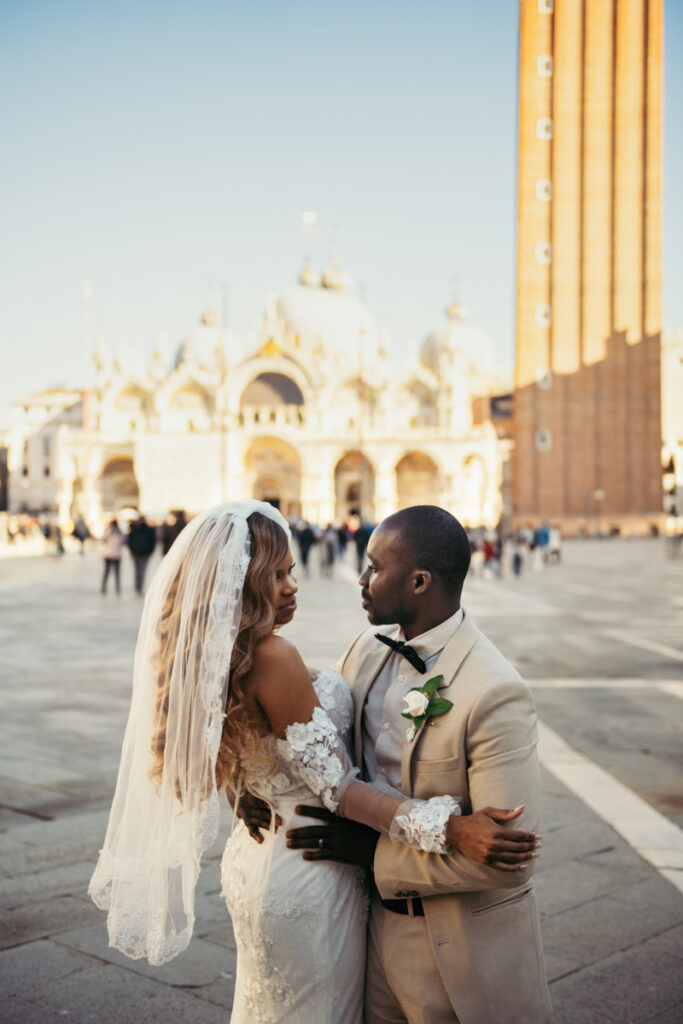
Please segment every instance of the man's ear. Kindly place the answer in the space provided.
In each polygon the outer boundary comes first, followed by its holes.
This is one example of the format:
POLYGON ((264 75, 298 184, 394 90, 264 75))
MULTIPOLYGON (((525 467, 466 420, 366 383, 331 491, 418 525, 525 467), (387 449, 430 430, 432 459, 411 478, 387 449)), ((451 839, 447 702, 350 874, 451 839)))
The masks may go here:
POLYGON ((414 575, 413 582, 414 594, 420 594, 425 593, 431 585, 432 579, 432 574, 426 570, 417 570, 414 575))

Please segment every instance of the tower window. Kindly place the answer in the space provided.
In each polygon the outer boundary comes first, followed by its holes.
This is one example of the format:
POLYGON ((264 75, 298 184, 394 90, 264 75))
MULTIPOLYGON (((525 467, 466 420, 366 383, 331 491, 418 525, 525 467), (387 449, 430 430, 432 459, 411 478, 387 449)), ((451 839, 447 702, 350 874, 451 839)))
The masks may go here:
POLYGON ((552 447, 552 435, 550 430, 546 428, 540 428, 536 431, 535 440, 535 446, 537 451, 542 452, 548 452, 552 447))
POLYGON ((542 265, 549 265, 552 260, 552 249, 550 243, 546 242, 540 242, 536 244, 535 251, 535 256, 536 262, 542 265))
POLYGON ((552 13, 554 8, 554 0, 538 0, 538 9, 539 13, 548 14, 552 13))
POLYGON ((536 183, 536 197, 538 201, 545 202, 550 202, 552 198, 552 182, 548 179, 538 179, 536 183))
POLYGON ((544 55, 537 58, 537 73, 539 77, 551 77, 553 73, 553 58, 548 55, 544 55))
POLYGON ((535 321, 538 327, 549 327, 551 324, 551 310, 549 305, 537 305, 535 309, 535 321))
POLYGON ((538 366, 535 373, 536 384, 539 389, 550 389, 552 382, 552 374, 550 369, 545 366, 538 366))
POLYGON ((552 119, 545 117, 537 118, 536 127, 536 132, 537 138, 544 140, 548 140, 552 139, 553 131, 552 119))

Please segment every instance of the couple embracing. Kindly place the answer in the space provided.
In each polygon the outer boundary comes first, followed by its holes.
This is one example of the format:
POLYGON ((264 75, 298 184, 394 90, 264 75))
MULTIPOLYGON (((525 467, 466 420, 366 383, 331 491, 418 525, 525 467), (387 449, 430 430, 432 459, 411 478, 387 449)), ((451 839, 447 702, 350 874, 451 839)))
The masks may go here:
POLYGON ((163 964, 188 946, 194 920, 194 893, 202 853, 217 835, 217 791, 223 787, 242 818, 227 843, 222 864, 223 890, 234 925, 239 955, 232 1023, 325 1024, 543 1022, 550 1015, 531 872, 538 844, 539 781, 534 707, 526 685, 459 606, 470 557, 466 535, 452 515, 431 505, 405 509, 382 522, 369 540, 369 566, 360 578, 363 604, 373 627, 353 642, 336 669, 308 670, 296 649, 276 633, 296 612, 296 589, 287 524, 274 508, 254 501, 219 507, 191 521, 163 562, 148 593, 138 640, 132 703, 109 828, 89 892, 107 910, 110 943, 130 955, 163 964))

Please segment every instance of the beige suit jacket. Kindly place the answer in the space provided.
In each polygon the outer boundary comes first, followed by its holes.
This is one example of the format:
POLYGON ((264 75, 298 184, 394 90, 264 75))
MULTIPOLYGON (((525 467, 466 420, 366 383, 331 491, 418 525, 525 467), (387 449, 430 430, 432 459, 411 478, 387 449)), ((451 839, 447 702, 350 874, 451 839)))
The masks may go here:
MULTIPOLYGON (((551 1011, 545 976, 539 918, 530 867, 520 874, 499 871, 458 854, 448 856, 422 853, 380 836, 374 860, 375 883, 383 899, 421 896, 433 955, 460 1024, 539 1024, 548 1020, 551 1011)), ((524 804, 526 808, 513 827, 536 830, 540 811, 540 780, 537 753, 536 713, 531 693, 517 672, 466 615, 427 676, 444 675, 438 694, 454 702, 450 711, 427 722, 414 741, 402 743, 401 787, 404 793, 421 799, 448 793, 463 800, 463 813, 474 812, 488 805, 509 809, 524 804)), ((368 692, 391 651, 375 639, 373 628, 358 636, 342 660, 342 673, 353 691, 355 711, 354 738, 356 763, 362 764, 362 715, 368 692)))

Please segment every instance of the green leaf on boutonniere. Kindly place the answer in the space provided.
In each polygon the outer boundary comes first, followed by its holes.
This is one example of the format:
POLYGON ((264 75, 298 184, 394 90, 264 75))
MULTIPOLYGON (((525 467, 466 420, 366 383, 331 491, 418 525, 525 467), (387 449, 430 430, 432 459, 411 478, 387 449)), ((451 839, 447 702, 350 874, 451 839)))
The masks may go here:
POLYGON ((436 716, 444 714, 453 707, 453 702, 444 698, 435 698, 430 701, 427 710, 427 716, 436 716))
POLYGON ((431 698, 442 683, 444 678, 442 673, 440 675, 430 678, 420 689, 425 695, 431 698))

